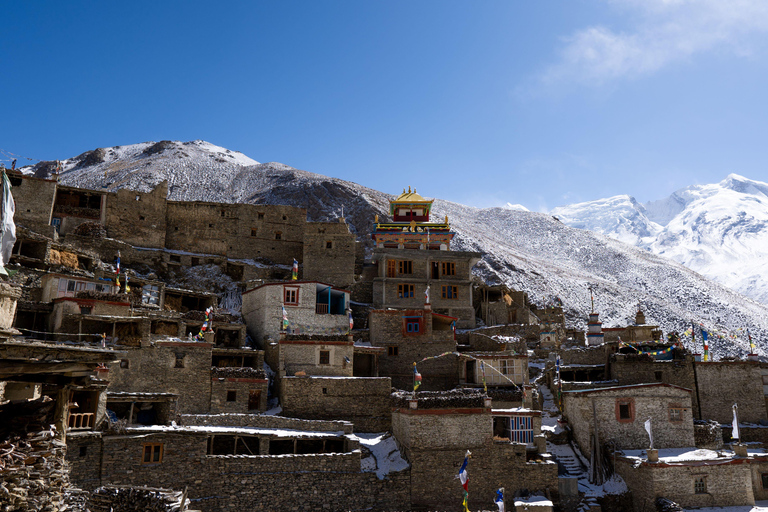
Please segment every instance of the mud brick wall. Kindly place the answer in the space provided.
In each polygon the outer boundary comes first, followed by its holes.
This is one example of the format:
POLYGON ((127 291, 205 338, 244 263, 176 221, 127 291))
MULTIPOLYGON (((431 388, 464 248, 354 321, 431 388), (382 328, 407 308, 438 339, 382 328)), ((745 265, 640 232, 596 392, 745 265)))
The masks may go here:
POLYGON ((116 392, 175 393, 179 395, 178 413, 209 413, 211 402, 211 343, 163 342, 156 342, 152 346, 126 350, 127 354, 128 368, 121 368, 119 363, 110 364, 108 392, 116 392), (184 368, 176 368, 177 355, 183 359, 184 368))
POLYGON ((286 416, 301 418, 313 418, 329 420, 343 420, 353 422, 355 432, 384 432, 391 428, 391 404, 390 400, 391 382, 389 378, 377 377, 352 377, 348 378, 316 377, 282 377, 280 384, 280 403, 286 416))
POLYGON ((228 412, 239 413, 265 411, 267 407, 267 397, 268 383, 267 379, 233 378, 211 378, 210 413, 228 412), (231 396, 230 392, 234 392, 234 400, 230 401, 231 396))
POLYGON ((616 471, 625 481, 632 494, 635 510, 655 510, 654 501, 656 497, 664 497, 673 501, 686 508, 734 506, 754 505, 754 498, 750 468, 744 459, 737 459, 733 463, 707 466, 698 465, 684 466, 672 466, 661 463, 644 463, 636 468, 632 468, 632 462, 617 457, 615 467, 616 471), (694 490, 694 478, 706 475, 706 493, 696 494, 694 490))
POLYGON ((758 423, 762 420, 767 419, 764 393, 759 362, 729 362, 695 363, 701 406, 701 413, 702 419, 713 419, 723 424, 731 422, 733 418, 732 407, 734 403, 738 403, 739 413, 739 421, 747 423, 758 423))
POLYGON ((356 242, 354 234, 350 233, 347 225, 343 220, 339 222, 311 222, 306 224, 303 239, 303 256, 302 279, 326 282, 338 287, 346 288, 354 284, 355 277, 356 242))
POLYGON ((164 181, 148 193, 121 189, 116 192, 106 194, 106 216, 105 223, 109 237, 121 240, 135 246, 157 248, 165 247, 168 181, 164 181))
POLYGON ((334 432, 340 431, 349 434, 353 432, 353 424, 347 421, 315 420, 300 419, 269 415, 228 413, 222 414, 200 415, 180 415, 181 424, 187 426, 195 425, 204 426, 232 426, 255 427, 271 429, 290 429, 307 431, 334 432))
POLYGON ((574 432, 574 437, 583 453, 589 453, 590 445, 590 433, 595 427, 594 423, 593 402, 599 424, 599 436, 602 443, 614 442, 617 449, 643 449, 648 447, 649 443, 648 435, 644 428, 644 423, 650 416, 653 425, 654 447, 659 448, 690 447, 695 446, 691 400, 691 392, 677 388, 663 385, 655 386, 606 389, 594 392, 579 392, 571 391, 563 393, 564 413, 574 432), (631 399, 635 417, 630 421, 622 421, 618 419, 618 410, 617 399, 631 399), (669 420, 669 407, 683 407, 683 421, 678 423, 669 420))
MULTIPOLYGON (((433 331, 432 314, 423 308, 413 310, 373 310, 369 316, 371 343, 375 346, 387 348, 388 352, 379 357, 379 375, 392 378, 392 386, 401 389, 413 389, 413 363, 420 361, 424 358, 438 355, 456 350, 456 343, 453 339, 453 331, 433 331), (417 335, 409 335, 405 330, 404 319, 406 317, 422 317, 421 332, 417 335), (393 355, 396 348, 397 354, 393 355)), ((418 369, 422 376, 422 384, 419 390, 442 390, 454 388, 458 383, 458 358, 454 356, 446 356, 426 361, 419 364, 418 369)))

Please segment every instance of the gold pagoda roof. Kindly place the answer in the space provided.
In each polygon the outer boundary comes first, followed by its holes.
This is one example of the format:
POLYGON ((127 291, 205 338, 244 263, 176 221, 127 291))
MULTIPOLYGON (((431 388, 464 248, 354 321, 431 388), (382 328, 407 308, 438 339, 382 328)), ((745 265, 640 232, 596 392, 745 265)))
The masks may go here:
POLYGON ((407 191, 404 189, 402 194, 390 202, 395 203, 421 203, 430 204, 435 200, 428 200, 423 197, 417 193, 415 189, 412 192, 409 186, 407 191))

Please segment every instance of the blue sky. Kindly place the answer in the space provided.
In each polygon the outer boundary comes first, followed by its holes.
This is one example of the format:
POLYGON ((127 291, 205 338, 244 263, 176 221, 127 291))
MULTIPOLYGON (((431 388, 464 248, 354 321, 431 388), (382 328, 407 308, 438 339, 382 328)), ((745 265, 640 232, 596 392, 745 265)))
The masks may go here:
POLYGON ((718 182, 731 172, 767 182, 768 2, 761 0, 570 0, 538 2, 498 1, 355 1, 147 2, 3 2, 0 7, 3 30, 0 43, 2 113, 0 149, 35 159, 64 159, 94 148, 158 140, 204 140, 241 152, 261 162, 275 161, 394 193, 411 184, 423 194, 483 207, 517 202, 535 210, 626 193, 642 201, 658 199, 689 184, 718 182))

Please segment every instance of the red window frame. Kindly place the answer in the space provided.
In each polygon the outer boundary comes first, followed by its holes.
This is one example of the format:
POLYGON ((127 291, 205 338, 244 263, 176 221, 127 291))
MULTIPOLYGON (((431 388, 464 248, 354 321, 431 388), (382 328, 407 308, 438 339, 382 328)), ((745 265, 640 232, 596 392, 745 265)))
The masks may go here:
POLYGON ((284 289, 284 301, 283 301, 285 305, 298 305, 299 301, 299 287, 285 286, 284 289))
POLYGON ((621 423, 630 423, 634 422, 635 418, 635 405, 634 398, 617 398, 615 402, 615 416, 617 421, 621 423), (629 418, 622 418, 621 413, 621 405, 625 405, 629 407, 629 418))

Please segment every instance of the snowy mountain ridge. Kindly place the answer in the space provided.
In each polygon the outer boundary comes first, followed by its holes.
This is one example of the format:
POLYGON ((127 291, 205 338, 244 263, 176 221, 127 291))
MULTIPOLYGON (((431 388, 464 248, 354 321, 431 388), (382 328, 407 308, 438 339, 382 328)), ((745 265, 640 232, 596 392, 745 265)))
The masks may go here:
POLYGON ((626 195, 555 208, 551 213, 570 226, 593 231, 628 243, 673 260, 720 283, 763 303, 768 303, 768 281, 764 277, 768 268, 768 184, 732 174, 718 184, 696 185, 679 190, 664 199, 641 205, 630 196, 626 195))
MULTIPOLYGON (((527 292, 534 303, 543 307, 557 297, 563 301, 567 320, 570 325, 583 328, 590 309, 588 286, 595 288, 596 306, 606 327, 632 324, 639 301, 649 322, 660 325, 665 331, 686 329, 692 319, 712 329, 730 333, 747 326, 758 341, 758 353, 768 356, 768 315, 768 307, 712 282, 677 263, 602 235, 570 227, 552 216, 508 207, 482 209, 436 199, 432 214, 439 219, 447 215, 456 235, 451 249, 478 251, 484 255, 474 270, 476 276, 491 284, 502 283, 527 292)), ((109 156, 111 148, 95 150, 100 158, 89 157, 89 152, 64 162, 60 180, 63 184, 93 189, 116 190, 122 188, 147 191, 164 180, 169 180, 169 199, 291 205, 306 208, 309 220, 329 220, 338 218, 342 209, 351 229, 370 250, 374 215, 387 217, 389 201, 393 196, 350 182, 295 169, 278 163, 244 165, 222 155, 222 148, 210 149, 197 140, 193 143, 168 142, 151 150, 157 144, 122 146, 122 155, 109 156)), ((749 351, 746 339, 722 341, 714 340, 710 349, 716 357, 745 354, 749 351)), ((51 163, 45 162, 27 170, 41 176, 51 172, 51 163)), ((632 205, 627 198, 620 203, 632 205)))

